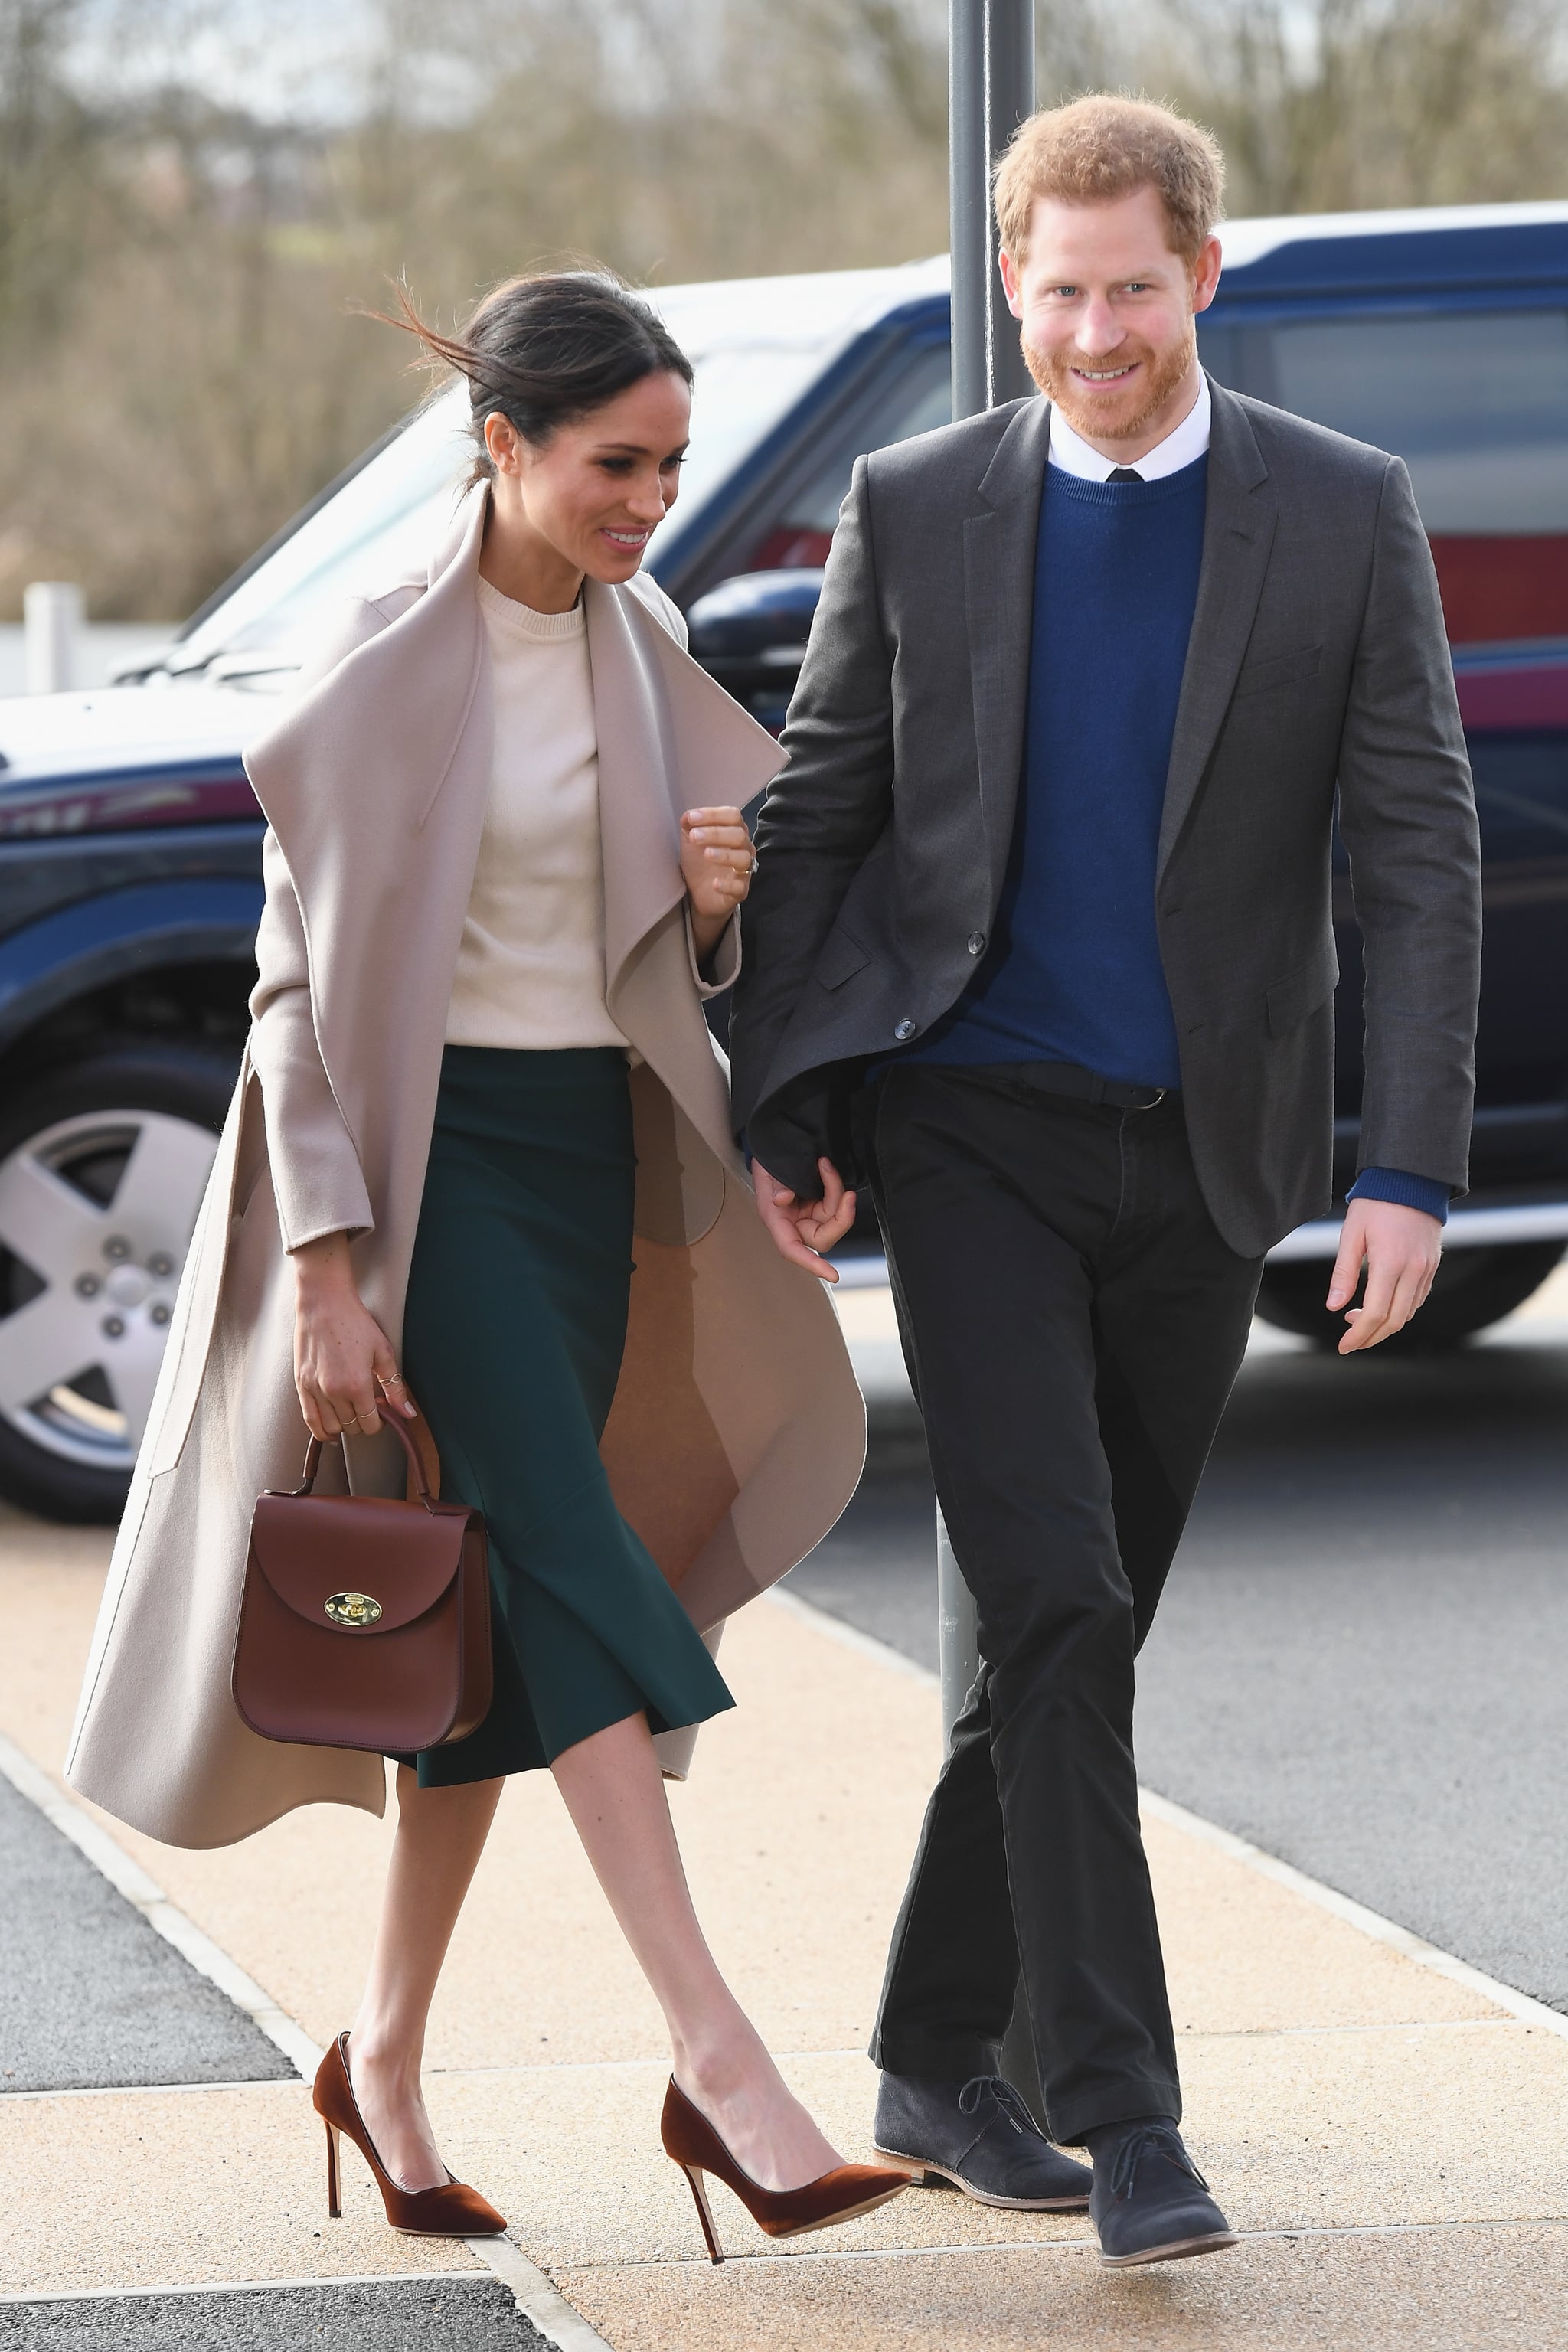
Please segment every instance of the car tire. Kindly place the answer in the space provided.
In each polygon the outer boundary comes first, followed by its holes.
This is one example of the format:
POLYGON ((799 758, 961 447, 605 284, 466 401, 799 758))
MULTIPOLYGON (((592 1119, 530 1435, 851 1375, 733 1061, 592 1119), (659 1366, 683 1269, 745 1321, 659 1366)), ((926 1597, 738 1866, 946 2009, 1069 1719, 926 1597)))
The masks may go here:
MULTIPOLYGON (((1531 1296, 1563 1258, 1564 1243, 1552 1242, 1464 1248, 1446 1253, 1426 1303, 1408 1325, 1378 1346, 1377 1353, 1431 1354, 1456 1347, 1473 1334, 1502 1318, 1531 1296)), ((1342 1310, 1331 1313, 1323 1306, 1331 1268, 1329 1259, 1289 1260, 1265 1267, 1257 1309, 1263 1320, 1334 1349, 1347 1331, 1342 1310)))
POLYGON ((176 1042, 108 1043, 79 1061, 20 1085, 0 1116, 0 1496, 33 1513, 67 1523, 113 1524, 121 1510, 196 1212, 236 1080, 235 1064, 216 1051, 176 1042))

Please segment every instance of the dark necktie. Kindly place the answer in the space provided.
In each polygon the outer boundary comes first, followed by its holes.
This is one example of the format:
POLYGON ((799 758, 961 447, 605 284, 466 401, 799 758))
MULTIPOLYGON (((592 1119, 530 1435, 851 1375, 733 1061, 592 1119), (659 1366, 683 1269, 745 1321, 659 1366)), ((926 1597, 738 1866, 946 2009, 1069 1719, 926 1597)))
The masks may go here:
POLYGON ((1117 467, 1111 470, 1106 478, 1111 482, 1142 482, 1144 478, 1134 469, 1127 467, 1117 467))

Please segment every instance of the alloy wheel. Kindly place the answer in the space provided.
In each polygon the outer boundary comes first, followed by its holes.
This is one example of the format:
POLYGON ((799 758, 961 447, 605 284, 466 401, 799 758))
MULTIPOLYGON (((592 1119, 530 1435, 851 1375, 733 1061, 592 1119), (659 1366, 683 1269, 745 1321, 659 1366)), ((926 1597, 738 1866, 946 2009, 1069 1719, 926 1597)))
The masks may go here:
POLYGON ((20 1437, 63 1461, 128 1475, 146 1425, 181 1275, 218 1140, 212 1129, 176 1116, 140 1109, 106 1109, 64 1118, 39 1130, 0 1162, 0 1416, 20 1437))

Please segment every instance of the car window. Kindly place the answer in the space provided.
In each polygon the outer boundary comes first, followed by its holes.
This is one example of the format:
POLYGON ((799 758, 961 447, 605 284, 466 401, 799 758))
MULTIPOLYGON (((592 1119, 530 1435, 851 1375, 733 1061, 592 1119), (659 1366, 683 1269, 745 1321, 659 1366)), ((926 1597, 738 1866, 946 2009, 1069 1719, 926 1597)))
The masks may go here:
POLYGON ((842 501, 848 489, 856 457, 870 450, 889 446, 951 422, 951 354, 947 342, 920 344, 907 352, 904 365, 825 457, 821 457, 785 501, 784 510, 753 547, 746 562, 734 568, 748 571, 818 567, 825 562, 842 501))
POLYGON ((1302 320, 1276 326, 1270 334, 1278 404, 1405 457, 1429 533, 1568 533, 1568 311, 1552 310, 1302 320))
POLYGON ((1223 326, 1209 339, 1220 379, 1303 416, 1399 455, 1405 460, 1437 565, 1451 639, 1459 644, 1568 635, 1568 310, 1545 309, 1302 318, 1263 326, 1223 326))
POLYGON ((820 347, 765 342, 692 353, 695 370, 690 442, 682 467, 679 501, 667 528, 683 527, 743 455, 763 436, 795 402, 823 364, 820 347))
POLYGON ((459 386, 417 414, 396 437, 364 464, 193 630, 179 648, 181 667, 262 649, 298 660, 320 615, 355 593, 384 591, 410 565, 424 566, 434 541, 451 514, 471 457, 466 436, 468 401, 459 386))

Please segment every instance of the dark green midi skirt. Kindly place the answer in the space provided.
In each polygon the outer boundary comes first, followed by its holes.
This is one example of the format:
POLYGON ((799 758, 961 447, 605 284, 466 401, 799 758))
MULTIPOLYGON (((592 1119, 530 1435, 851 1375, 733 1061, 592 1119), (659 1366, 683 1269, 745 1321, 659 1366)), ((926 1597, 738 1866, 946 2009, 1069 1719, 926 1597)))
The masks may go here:
POLYGON ((448 1045, 445 1050, 431 1150, 407 1287, 403 1368, 440 1450, 443 1494, 479 1508, 489 1527, 495 1670, 494 1701, 486 1720, 469 1738, 412 1756, 422 1785, 455 1785, 545 1766, 584 1738, 640 1711, 656 1732, 701 1722, 733 1703, 713 1660, 647 1549, 617 1511, 598 1451, 624 1355, 631 1276, 635 1161, 626 1059, 620 1048, 524 1051, 448 1045))

